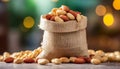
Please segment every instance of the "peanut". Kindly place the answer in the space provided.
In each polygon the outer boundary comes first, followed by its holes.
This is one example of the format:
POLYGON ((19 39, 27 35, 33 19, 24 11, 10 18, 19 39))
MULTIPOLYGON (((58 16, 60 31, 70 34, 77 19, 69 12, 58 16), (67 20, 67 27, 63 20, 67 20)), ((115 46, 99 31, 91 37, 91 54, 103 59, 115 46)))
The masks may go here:
POLYGON ((95 51, 91 49, 89 50, 88 51, 89 55, 94 55, 95 53, 95 51))
POLYGON ((47 20, 50 20, 52 16, 51 14, 47 14, 46 17, 47 20))
POLYGON ((10 57, 10 53, 6 52, 4 52, 3 55, 4 59, 8 57, 10 57))
POLYGON ((58 65, 61 64, 61 60, 57 58, 55 58, 51 60, 51 62, 58 65))
POLYGON ((91 58, 99 59, 100 61, 101 57, 102 56, 96 55, 91 58))
POLYGON ((20 53, 16 52, 12 54, 11 57, 17 58, 19 55, 19 54, 20 53))
POLYGON ((71 61, 66 57, 62 57, 60 58, 61 62, 65 63, 69 63, 71 61))
POLYGON ((65 21, 58 16, 56 16, 55 19, 56 22, 63 22, 65 21))
POLYGON ((17 58, 23 59, 27 57, 28 55, 29 54, 25 54, 20 56, 17 58))
POLYGON ((101 63, 102 62, 98 59, 93 58, 92 60, 91 58, 91 63, 97 65, 101 63))
POLYGON ((35 50, 31 53, 33 53, 33 58, 35 58, 39 55, 40 51, 36 49, 37 50, 35 50))
POLYGON ((115 54, 113 53, 109 53, 108 56, 107 56, 109 61, 115 61, 116 59, 115 54))
POLYGON ((59 8, 54 8, 50 11, 52 12, 56 12, 58 9, 59 8))
POLYGON ((75 61, 76 64, 81 64, 85 63, 85 62, 84 58, 76 58, 75 61))
POLYGON ((72 20, 76 19, 75 18, 71 13, 67 13, 68 18, 72 20))
POLYGON ((57 10, 56 13, 58 15, 62 15, 66 14, 66 11, 62 10, 57 10))
POLYGON ((61 6, 62 10, 63 10, 67 12, 70 10, 69 7, 68 7, 64 5, 61 6))
POLYGON ((120 62, 120 55, 116 55, 116 61, 120 62))
POLYGON ((45 65, 45 64, 49 63, 49 60, 45 59, 38 59, 37 63, 41 65, 45 65))
POLYGON ((7 63, 12 63, 14 60, 14 58, 12 57, 8 57, 3 60, 7 63))
POLYGON ((35 62, 33 58, 26 58, 22 61, 24 61, 24 63, 34 63, 35 62))
POLYGON ((55 16, 52 16, 50 20, 53 21, 55 21, 55 16))
POLYGON ((69 58, 70 62, 75 62, 76 57, 71 57, 69 58))
POLYGON ((23 63, 23 60, 18 58, 17 57, 14 61, 14 63, 19 64, 23 63))
POLYGON ((76 18, 79 23, 81 19, 81 15, 79 14, 78 13, 76 18))
POLYGON ((56 12, 49 12, 49 14, 53 15, 57 15, 56 12))
POLYGON ((101 62, 107 62, 108 61, 108 57, 104 56, 102 57, 101 58, 101 62))
POLYGON ((70 19, 65 15, 60 15, 59 17, 65 21, 68 21, 70 19))
POLYGON ((105 54, 102 50, 99 50, 95 52, 95 55, 102 56, 106 55, 105 54))
POLYGON ((87 63, 90 63, 91 59, 90 57, 86 57, 84 58, 87 63))
POLYGON ((70 13, 75 17, 77 17, 77 13, 75 11, 71 10, 68 12, 70 13))

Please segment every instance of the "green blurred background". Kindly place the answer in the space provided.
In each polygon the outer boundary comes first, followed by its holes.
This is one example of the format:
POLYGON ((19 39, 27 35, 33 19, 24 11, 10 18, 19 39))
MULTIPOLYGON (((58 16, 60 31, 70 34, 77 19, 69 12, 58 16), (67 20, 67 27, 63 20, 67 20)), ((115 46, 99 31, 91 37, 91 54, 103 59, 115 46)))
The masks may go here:
POLYGON ((13 52, 23 50, 28 50, 26 49, 32 50, 40 46, 41 46, 40 43, 42 40, 43 31, 41 30, 40 30, 38 26, 40 21, 40 17, 42 14, 46 14, 51 11, 52 8, 59 7, 62 5, 66 5, 70 7, 72 10, 79 11, 84 15, 88 17, 87 37, 88 47, 90 49, 94 49, 96 50, 101 49, 105 51, 111 51, 120 50, 120 9, 120 1, 118 0, 0 0, 0 53, 2 53, 6 51, 13 52))

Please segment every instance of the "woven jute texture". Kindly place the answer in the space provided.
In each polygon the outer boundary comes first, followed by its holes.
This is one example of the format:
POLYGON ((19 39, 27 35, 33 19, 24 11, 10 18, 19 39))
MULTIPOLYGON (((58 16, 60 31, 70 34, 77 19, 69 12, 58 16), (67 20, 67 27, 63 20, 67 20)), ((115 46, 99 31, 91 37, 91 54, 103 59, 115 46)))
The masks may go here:
POLYGON ((79 22, 76 21, 76 20, 64 22, 56 22, 48 20, 47 20, 42 16, 41 15, 40 25, 39 25, 42 30, 44 30, 43 40, 42 43, 42 47, 43 51, 39 54, 37 58, 44 58, 49 59, 56 58, 64 56, 68 57, 75 56, 88 56, 88 51, 86 37, 86 33, 87 21, 87 17, 83 16, 82 17, 81 21, 79 22))

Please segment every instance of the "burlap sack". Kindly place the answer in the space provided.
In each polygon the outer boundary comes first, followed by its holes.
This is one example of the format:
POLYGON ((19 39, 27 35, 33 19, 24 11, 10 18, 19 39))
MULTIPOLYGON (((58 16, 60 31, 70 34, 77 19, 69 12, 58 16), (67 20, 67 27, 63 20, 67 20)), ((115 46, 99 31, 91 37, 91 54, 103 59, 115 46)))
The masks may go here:
POLYGON ((76 20, 64 22, 59 23, 61 22, 56 22, 48 20, 47 20, 42 16, 41 15, 40 27, 43 31, 44 30, 43 40, 42 45, 43 51, 39 54, 37 58, 43 58, 50 59, 58 57, 67 56, 67 57, 74 56, 88 56, 88 51, 87 53, 88 47, 87 49, 86 35, 87 19, 84 15, 79 23, 76 20))

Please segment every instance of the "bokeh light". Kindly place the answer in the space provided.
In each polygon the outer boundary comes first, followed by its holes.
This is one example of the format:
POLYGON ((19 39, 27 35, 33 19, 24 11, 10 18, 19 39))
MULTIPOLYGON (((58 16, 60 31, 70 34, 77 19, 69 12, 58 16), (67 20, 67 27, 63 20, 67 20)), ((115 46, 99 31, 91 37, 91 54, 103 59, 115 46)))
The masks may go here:
POLYGON ((27 17, 25 17, 23 24, 25 28, 32 28, 33 27, 35 22, 33 18, 29 16, 27 17))
POLYGON ((10 1, 11 0, 1 0, 1 1, 6 3, 10 1))
POLYGON ((108 13, 104 15, 103 20, 104 24, 108 27, 112 26, 114 22, 114 18, 112 14, 110 13, 108 13))
POLYGON ((96 8, 96 13, 98 16, 102 16, 105 15, 106 11, 106 7, 102 5, 98 5, 96 8))
POLYGON ((113 3, 113 5, 114 9, 119 10, 120 10, 120 0, 114 0, 113 3))

